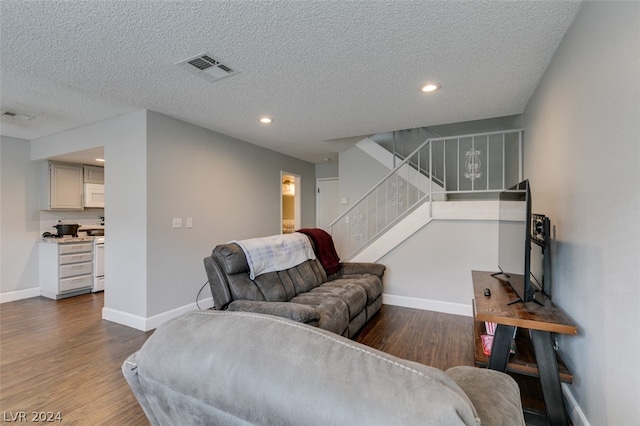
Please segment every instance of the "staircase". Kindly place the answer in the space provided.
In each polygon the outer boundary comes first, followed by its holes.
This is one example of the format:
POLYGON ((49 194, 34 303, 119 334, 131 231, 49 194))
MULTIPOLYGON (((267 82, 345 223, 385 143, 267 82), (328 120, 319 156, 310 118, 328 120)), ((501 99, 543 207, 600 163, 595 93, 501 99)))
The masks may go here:
POLYGON ((406 133, 420 136, 428 134, 429 129, 414 129, 373 136, 358 143, 358 147, 389 168, 390 172, 333 222, 328 227, 342 261, 376 261, 433 219, 433 202, 451 203, 455 201, 485 199, 522 180, 522 139, 523 133, 522 129, 444 137, 430 137, 422 142, 412 151, 407 153, 406 133))

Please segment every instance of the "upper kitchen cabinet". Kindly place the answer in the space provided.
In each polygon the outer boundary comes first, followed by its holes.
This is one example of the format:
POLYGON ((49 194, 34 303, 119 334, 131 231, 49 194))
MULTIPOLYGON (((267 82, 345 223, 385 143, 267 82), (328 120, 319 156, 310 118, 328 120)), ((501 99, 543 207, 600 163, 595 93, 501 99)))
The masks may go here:
POLYGON ((84 208, 104 208, 105 205, 104 200, 105 192, 104 187, 104 169, 103 167, 88 165, 84 165, 84 208))
POLYGON ((84 183, 97 184, 104 184, 104 168, 99 166, 84 165, 84 183))
POLYGON ((45 210, 61 209, 68 210, 83 210, 83 166, 76 164, 69 164, 50 162, 43 162, 41 171, 40 198, 40 209, 45 210))

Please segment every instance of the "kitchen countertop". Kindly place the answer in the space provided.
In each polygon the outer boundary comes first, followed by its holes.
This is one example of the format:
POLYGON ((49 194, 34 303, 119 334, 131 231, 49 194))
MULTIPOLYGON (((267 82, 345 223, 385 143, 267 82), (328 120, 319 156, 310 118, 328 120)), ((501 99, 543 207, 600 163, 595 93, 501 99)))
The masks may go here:
POLYGON ((68 236, 63 237, 41 237, 40 242, 49 243, 53 243, 57 244, 62 243, 66 243, 89 242, 93 242, 96 237, 90 236, 74 237, 68 236))

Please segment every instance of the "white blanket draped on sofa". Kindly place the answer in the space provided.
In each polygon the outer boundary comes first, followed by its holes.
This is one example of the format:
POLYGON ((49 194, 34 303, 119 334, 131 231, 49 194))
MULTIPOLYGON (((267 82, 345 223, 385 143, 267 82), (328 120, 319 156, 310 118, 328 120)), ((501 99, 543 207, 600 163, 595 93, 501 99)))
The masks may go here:
POLYGON ((237 244, 241 247, 245 254, 250 271, 250 278, 254 280, 256 276, 269 272, 284 270, 294 267, 308 260, 316 258, 314 251, 307 236, 297 233, 279 235, 235 241, 230 241, 237 244))

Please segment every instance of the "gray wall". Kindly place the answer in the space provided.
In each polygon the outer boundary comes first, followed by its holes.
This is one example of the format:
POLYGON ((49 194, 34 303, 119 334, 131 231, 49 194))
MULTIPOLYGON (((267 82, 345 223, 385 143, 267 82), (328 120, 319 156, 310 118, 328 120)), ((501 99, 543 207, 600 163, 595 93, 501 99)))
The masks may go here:
POLYGON ((105 157, 105 224, 108 242, 105 246, 105 310, 145 319, 147 311, 146 286, 147 280, 147 254, 146 231, 147 211, 146 207, 147 189, 147 169, 146 152, 147 148, 146 123, 147 111, 141 110, 31 141, 31 160, 41 160, 57 155, 103 146, 105 157))
POLYGON ((340 153, 339 156, 339 173, 340 179, 339 190, 340 198, 348 198, 348 204, 340 206, 342 213, 352 206, 369 190, 378 183, 389 173, 389 169, 370 156, 357 146, 353 147, 340 153))
POLYGON ((495 270, 497 266, 497 221, 457 220, 434 220, 428 224, 382 258, 379 262, 386 265, 384 294, 389 295, 422 299, 440 304, 441 311, 456 312, 464 311, 471 315, 470 305, 473 298, 471 270, 495 270))
POLYGON ((447 124, 428 127, 430 129, 444 137, 445 136, 451 136, 499 131, 519 128, 520 115, 512 115, 510 116, 498 117, 486 119, 463 122, 447 124))
MULTIPOLYGON (((290 157, 153 112, 148 112, 147 177, 148 181, 147 204, 148 304, 148 315, 152 316, 193 302, 199 288, 206 280, 202 259, 217 245, 231 240, 273 235, 281 232, 280 206, 281 170, 300 175, 302 188, 302 227, 313 227, 315 222, 315 168, 313 164, 290 157), (183 229, 172 229, 171 224, 174 217, 183 218, 183 229), (193 217, 193 229, 184 228, 186 217, 193 217)), ((210 296, 208 288, 204 295, 210 296)))
POLYGON ((560 347, 563 358, 574 374, 574 384, 570 388, 590 425, 637 425, 640 418, 640 371, 637 366, 640 343, 638 328, 640 324, 640 227, 637 220, 640 207, 640 118, 640 2, 585 2, 557 51, 551 64, 522 116, 525 129, 525 175, 532 182, 533 209, 551 217, 554 239, 552 263, 553 299, 578 324, 579 336, 561 337, 560 347))
POLYGON ((339 176, 339 166, 338 162, 329 162, 325 163, 316 164, 315 168, 316 178, 320 179, 321 178, 333 178, 339 176))
POLYGON ((30 162, 30 146, 29 141, 2 136, 0 140, 0 294, 21 291, 38 288, 38 260, 37 243, 39 228, 38 212, 37 171, 36 165, 30 162))

